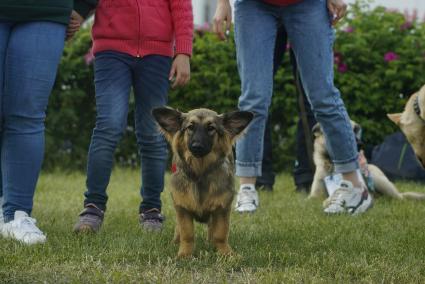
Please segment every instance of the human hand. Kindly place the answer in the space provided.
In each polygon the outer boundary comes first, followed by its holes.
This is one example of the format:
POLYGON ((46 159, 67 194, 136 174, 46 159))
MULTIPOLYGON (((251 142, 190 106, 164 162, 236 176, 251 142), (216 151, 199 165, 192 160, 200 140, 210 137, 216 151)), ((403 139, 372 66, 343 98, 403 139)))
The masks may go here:
POLYGON ((187 84, 189 82, 190 78, 190 58, 188 55, 184 54, 177 54, 173 61, 169 76, 169 80, 171 81, 175 80, 174 81, 171 88, 175 88, 177 86, 183 86, 187 84))
POLYGON ((347 8, 347 4, 343 1, 345 0, 327 0, 327 6, 330 13, 332 17, 332 25, 335 25, 339 20, 345 16, 347 8))
POLYGON ((71 14, 70 20, 66 31, 66 40, 70 40, 80 28, 82 23, 84 20, 84 18, 74 10, 73 10, 71 14))
POLYGON ((231 7, 229 1, 230 0, 219 0, 217 4, 217 6, 215 14, 213 21, 213 32, 217 34, 217 35, 221 40, 225 40, 226 38, 226 32, 227 31, 230 30, 232 21, 232 14, 231 7), (223 29, 224 24, 226 24, 226 30, 225 32, 223 29))

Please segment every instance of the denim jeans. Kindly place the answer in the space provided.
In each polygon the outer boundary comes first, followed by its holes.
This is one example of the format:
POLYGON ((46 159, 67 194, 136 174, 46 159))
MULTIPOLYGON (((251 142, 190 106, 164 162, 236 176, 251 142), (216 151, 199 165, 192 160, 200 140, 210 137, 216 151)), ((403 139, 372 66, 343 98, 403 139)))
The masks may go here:
POLYGON ((263 152, 263 134, 271 100, 273 85, 273 56, 278 26, 283 23, 286 29, 298 66, 302 83, 316 119, 322 126, 327 142, 327 148, 331 158, 335 164, 335 171, 341 173, 353 171, 358 168, 356 144, 348 116, 339 92, 335 87, 333 81, 333 51, 334 31, 331 26, 330 20, 325 0, 304 0, 299 3, 283 7, 267 4, 260 0, 235 0, 235 34, 238 68, 241 79, 242 93, 239 99, 239 109, 252 111, 256 115, 245 136, 237 142, 236 151, 236 175, 244 177, 255 177, 261 175, 261 164, 263 152))
POLYGON ((171 66, 171 58, 166 56, 154 55, 138 58, 122 53, 110 51, 96 53, 94 66, 95 70, 95 82, 97 117, 91 140, 88 156, 87 174, 85 198, 84 205, 92 203, 105 211, 108 197, 106 191, 109 182, 113 164, 114 152, 127 127, 127 120, 130 92, 133 86, 135 101, 135 130, 138 147, 141 157, 141 170, 142 178, 141 195, 143 200, 140 206, 140 211, 153 208, 161 208, 160 196, 164 186, 164 175, 167 163, 167 145, 164 137, 160 133, 151 113, 152 109, 156 107, 166 105, 169 86, 168 76, 171 66))
POLYGON ((1 162, 0 166, 1 172, 0 195, 4 196, 3 211, 6 222, 13 220, 15 211, 24 211, 30 214, 32 210, 34 193, 44 154, 44 123, 48 101, 55 79, 58 65, 63 51, 66 25, 50 22, 27 22, 23 23, 5 22, 0 22, 0 158, 1 162))

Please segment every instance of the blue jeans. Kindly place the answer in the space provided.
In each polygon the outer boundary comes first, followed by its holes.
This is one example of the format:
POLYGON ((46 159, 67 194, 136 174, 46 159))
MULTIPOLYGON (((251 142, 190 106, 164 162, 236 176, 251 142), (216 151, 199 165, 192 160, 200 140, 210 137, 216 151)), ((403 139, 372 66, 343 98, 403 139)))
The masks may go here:
POLYGON ((13 220, 15 211, 24 211, 30 214, 32 210, 34 193, 44 154, 44 123, 47 104, 55 79, 58 65, 63 51, 66 25, 50 22, 28 22, 24 23, 0 22, 0 158, 1 162, 0 166, 1 172, 0 195, 4 197, 3 209, 6 222, 13 220))
POLYGON ((281 23, 285 26, 298 66, 303 86, 317 121, 321 124, 327 141, 327 148, 334 163, 336 172, 344 173, 353 171, 358 168, 356 144, 348 116, 339 92, 335 87, 333 81, 333 53, 334 31, 331 26, 325 0, 304 0, 297 4, 284 7, 267 4, 260 0, 235 0, 235 39, 236 43, 238 68, 241 79, 242 93, 239 99, 239 109, 253 111, 256 115, 245 136, 237 142, 236 151, 236 175, 243 177, 255 177, 261 175, 261 166, 263 151, 263 134, 271 100, 273 85, 273 59, 277 30, 281 23))
POLYGON ((141 195, 143 200, 140 206, 140 211, 155 208, 161 209, 160 195, 164 186, 164 174, 166 169, 168 152, 165 139, 160 133, 151 113, 152 109, 156 107, 166 105, 167 101, 169 85, 168 76, 171 66, 171 58, 166 56, 154 55, 138 58, 122 53, 111 51, 96 53, 94 66, 95 70, 95 82, 97 117, 91 140, 88 156, 87 174, 85 198, 84 205, 92 203, 105 211, 108 197, 106 191, 109 182, 113 164, 114 152, 127 127, 127 120, 130 92, 133 86, 135 101, 135 121, 136 137, 141 159, 141 172, 142 178, 141 195))

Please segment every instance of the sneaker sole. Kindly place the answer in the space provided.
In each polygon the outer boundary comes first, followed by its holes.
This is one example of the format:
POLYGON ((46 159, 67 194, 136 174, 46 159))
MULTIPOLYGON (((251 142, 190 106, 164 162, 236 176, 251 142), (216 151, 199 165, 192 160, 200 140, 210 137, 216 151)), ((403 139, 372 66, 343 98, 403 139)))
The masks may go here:
POLYGON ((74 232, 78 234, 87 234, 96 233, 99 231, 94 229, 89 225, 81 225, 77 228, 74 228, 74 232))

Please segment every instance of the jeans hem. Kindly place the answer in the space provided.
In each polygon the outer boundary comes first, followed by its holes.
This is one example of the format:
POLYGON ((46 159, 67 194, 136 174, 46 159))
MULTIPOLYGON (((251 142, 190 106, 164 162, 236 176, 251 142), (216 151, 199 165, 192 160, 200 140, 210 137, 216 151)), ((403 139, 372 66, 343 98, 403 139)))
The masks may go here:
POLYGON ((86 207, 86 205, 91 204, 93 204, 98 208, 103 211, 106 211, 106 203, 92 202, 94 201, 85 200, 84 203, 84 207, 86 207))
POLYGON ((236 176, 241 177, 258 177, 262 175, 262 162, 242 162, 236 161, 236 176))
POLYGON ((346 173, 356 171, 358 168, 359 170, 359 165, 357 157, 355 159, 348 162, 342 163, 335 163, 334 161, 335 173, 346 173))

